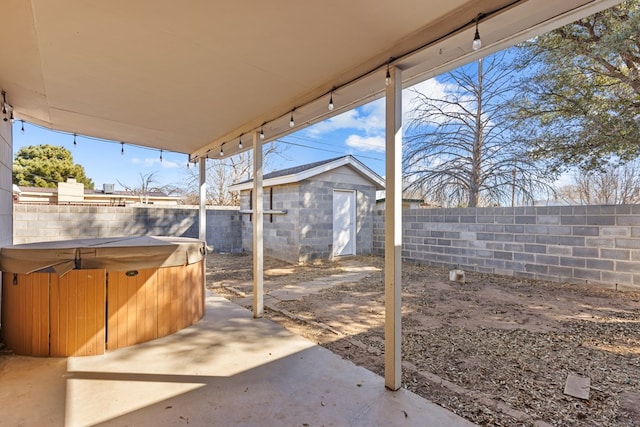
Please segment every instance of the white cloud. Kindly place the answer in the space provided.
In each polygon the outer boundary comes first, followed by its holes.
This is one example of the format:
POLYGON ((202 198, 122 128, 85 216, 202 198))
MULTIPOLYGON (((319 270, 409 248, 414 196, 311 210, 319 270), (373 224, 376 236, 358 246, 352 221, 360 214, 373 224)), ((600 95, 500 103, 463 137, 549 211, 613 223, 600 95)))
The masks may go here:
POLYGON ((180 168, 184 166, 184 163, 174 162, 176 161, 170 161, 165 159, 161 164, 162 168, 165 169, 173 169, 180 168))
POLYGON ((572 169, 564 172, 558 176, 554 183, 553 183, 556 188, 558 188, 569 185, 575 184, 575 182, 574 175, 576 171, 573 167, 572 169))
MULTIPOLYGON (((378 136, 384 134, 385 126, 385 99, 381 98, 353 110, 348 111, 313 126, 307 129, 308 135, 312 137, 316 137, 339 130, 350 130, 359 131, 368 136, 378 136)), ((431 97, 438 98, 446 97, 448 93, 456 90, 456 86, 445 83, 441 83, 435 79, 431 79, 413 86, 403 91, 402 110, 403 108, 403 122, 407 123, 410 119, 411 112, 418 97, 415 91, 419 92, 431 97)))
POLYGON ((345 112, 332 118, 326 120, 307 129, 308 136, 314 137, 344 129, 357 130, 363 132, 368 135, 379 133, 384 130, 384 104, 382 100, 378 100, 356 109, 345 112))
POLYGON ((164 169, 174 169, 182 166, 176 162, 163 159, 162 163, 158 157, 150 158, 152 157, 140 158, 135 157, 130 160, 132 164, 140 165, 147 168, 160 167, 164 169))
POLYGON ((385 152, 385 140, 384 136, 380 136, 364 137, 356 134, 352 134, 346 139, 345 144, 350 147, 361 150, 366 151, 385 152))
MULTIPOLYGON (((307 136, 311 138, 319 138, 337 131, 345 131, 349 135, 344 142, 346 146, 363 151, 384 152, 385 148, 385 99, 381 98, 353 110, 348 111, 310 127, 305 130, 307 136)), ((408 124, 411 119, 412 112, 419 97, 416 91, 432 98, 445 98, 458 89, 455 85, 440 82, 436 79, 431 79, 415 85, 403 91, 402 103, 403 117, 403 124, 408 124)))

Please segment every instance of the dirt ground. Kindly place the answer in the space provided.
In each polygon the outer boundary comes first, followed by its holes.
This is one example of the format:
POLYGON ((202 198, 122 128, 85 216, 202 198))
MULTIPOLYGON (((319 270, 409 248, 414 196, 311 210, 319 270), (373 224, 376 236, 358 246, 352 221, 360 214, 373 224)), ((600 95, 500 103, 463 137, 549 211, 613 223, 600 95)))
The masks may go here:
MULTIPOLYGON (((466 284, 448 281, 448 270, 404 263, 402 297, 403 386, 416 393, 480 425, 503 426, 640 426, 640 292, 626 292, 589 286, 561 284, 466 272, 466 284), (583 400, 563 393, 569 374, 590 378, 589 400, 583 400)), ((383 259, 376 257, 352 257, 333 262, 302 267, 269 258, 265 260, 265 316, 367 369, 383 375, 384 359, 384 296, 383 259), (306 286, 311 290, 307 296, 299 291, 306 286)), ((207 257, 207 287, 233 301, 251 307, 252 263, 251 256, 212 254, 207 257)))

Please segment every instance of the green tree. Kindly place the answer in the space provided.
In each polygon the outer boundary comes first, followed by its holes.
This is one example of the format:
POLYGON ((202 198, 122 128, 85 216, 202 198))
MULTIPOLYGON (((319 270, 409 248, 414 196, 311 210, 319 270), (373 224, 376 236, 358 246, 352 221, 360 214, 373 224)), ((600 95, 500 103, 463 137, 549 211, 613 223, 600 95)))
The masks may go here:
POLYGON ((78 164, 74 164, 71 152, 63 147, 47 145, 25 146, 17 152, 13 165, 13 174, 12 179, 14 184, 26 186, 55 188, 58 182, 64 182, 69 178, 75 178, 77 182, 84 184, 86 189, 93 189, 94 185, 93 181, 85 175, 84 167, 78 164))
POLYGON ((524 147, 514 139, 506 105, 513 95, 516 83, 509 62, 513 55, 509 52, 501 52, 443 75, 438 81, 446 86, 445 96, 434 96, 416 91, 416 101, 412 108, 408 132, 405 138, 403 162, 405 190, 421 193, 422 197, 444 206, 466 206, 511 205, 532 203, 542 190, 548 189, 544 172, 539 166, 524 154, 524 147))
POLYGON ((530 74, 522 86, 521 97, 515 101, 515 125, 531 143, 531 153, 537 158, 551 159, 553 167, 560 170, 575 164, 586 170, 603 169, 608 162, 627 161, 638 156, 640 139, 640 8, 638 0, 628 0, 617 6, 557 29, 521 45, 520 67, 527 69, 530 74))

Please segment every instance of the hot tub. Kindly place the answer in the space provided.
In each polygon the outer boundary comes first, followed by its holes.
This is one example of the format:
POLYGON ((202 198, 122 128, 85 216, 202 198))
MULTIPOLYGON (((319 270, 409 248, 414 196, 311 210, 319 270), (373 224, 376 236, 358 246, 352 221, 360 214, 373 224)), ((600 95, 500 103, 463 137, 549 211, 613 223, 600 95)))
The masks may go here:
POLYGON ((102 354, 107 349, 114 349, 147 341, 173 333, 198 321, 204 315, 204 266, 205 244, 198 239, 142 236, 133 237, 85 239, 37 243, 8 246, 0 249, 0 270, 2 274, 2 331, 6 345, 17 354, 36 356, 76 356, 102 354))

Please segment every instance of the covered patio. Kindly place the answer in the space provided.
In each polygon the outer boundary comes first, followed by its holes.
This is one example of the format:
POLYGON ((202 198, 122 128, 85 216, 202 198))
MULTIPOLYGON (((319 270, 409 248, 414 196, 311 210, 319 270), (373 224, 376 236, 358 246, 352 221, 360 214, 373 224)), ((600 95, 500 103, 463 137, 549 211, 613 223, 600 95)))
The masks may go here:
POLYGON ((207 298, 207 313, 200 322, 173 335, 99 356, 62 358, 35 358, 16 356, 0 359, 0 420, 3 425, 48 425, 63 426, 116 425, 277 426, 422 426, 426 425, 460 427, 474 425, 404 389, 393 392, 385 391, 382 378, 264 319, 251 319, 251 312, 210 293, 207 298))
MULTIPOLYGON (((386 238, 385 248, 386 302, 385 382, 373 380, 369 403, 353 404, 352 390, 337 400, 347 413, 381 413, 387 403, 392 405, 397 394, 384 394, 383 384, 393 391, 401 388, 401 203, 402 89, 483 56, 621 2, 617 0, 485 0, 424 1, 402 0, 392 2, 336 1, 309 4, 284 0, 273 2, 190 2, 188 7, 174 2, 139 1, 93 2, 70 0, 55 3, 44 0, 0 0, 3 19, 0 36, 6 42, 0 53, 0 84, 5 121, 0 122, 0 207, 0 246, 11 244, 11 117, 67 132, 188 154, 189 161, 200 165, 200 235, 205 237, 204 205, 206 160, 228 157, 242 151, 253 149, 254 317, 263 316, 262 217, 262 144, 382 97, 386 99, 386 238), (471 46, 476 34, 482 41, 471 46)), ((112 384, 112 372, 121 374, 135 357, 113 352, 97 364, 119 366, 105 373, 72 358, 61 373, 70 376, 66 381, 66 420, 81 425, 84 415, 76 414, 72 392, 83 385, 85 375, 112 384)), ((290 355, 322 350, 306 349, 308 342, 277 362, 257 358, 255 366, 241 369, 257 373, 258 380, 267 379, 258 366, 273 367, 282 390, 295 366, 290 355)), ((232 375, 233 357, 227 371, 206 371, 207 380, 191 377, 193 372, 179 373, 184 364, 175 362, 176 373, 163 372, 159 379, 163 384, 190 383, 176 394, 185 393, 195 383, 211 384, 211 377, 232 375)), ((248 332, 264 323, 245 319, 227 330, 236 340, 246 336, 246 344, 260 348, 280 342, 271 336, 248 332)), ((202 347, 179 353, 177 361, 197 355, 205 362, 212 348, 227 348, 205 333, 196 340, 202 347)), ((232 421, 242 415, 233 402, 246 392, 236 388, 237 393, 225 393, 224 414, 232 421)), ((323 381, 337 384, 350 377, 330 370, 323 381)), ((145 405, 158 409, 153 399, 129 410, 130 416, 142 416, 145 405)), ((158 339, 143 348, 156 348, 161 359, 164 341, 158 339)), ((205 321, 196 328, 210 327, 212 333, 222 326, 205 321)), ((126 407, 131 398, 119 397, 113 405, 126 407)), ((25 381, 29 370, 17 368, 15 373, 25 381)), ((298 397, 295 393, 280 394, 279 404, 286 406, 285 396, 298 397)), ((311 363, 305 375, 321 375, 311 363)), ((407 413, 406 422, 415 422, 408 409, 407 413)), ((213 359, 205 366, 214 367, 213 359)))

